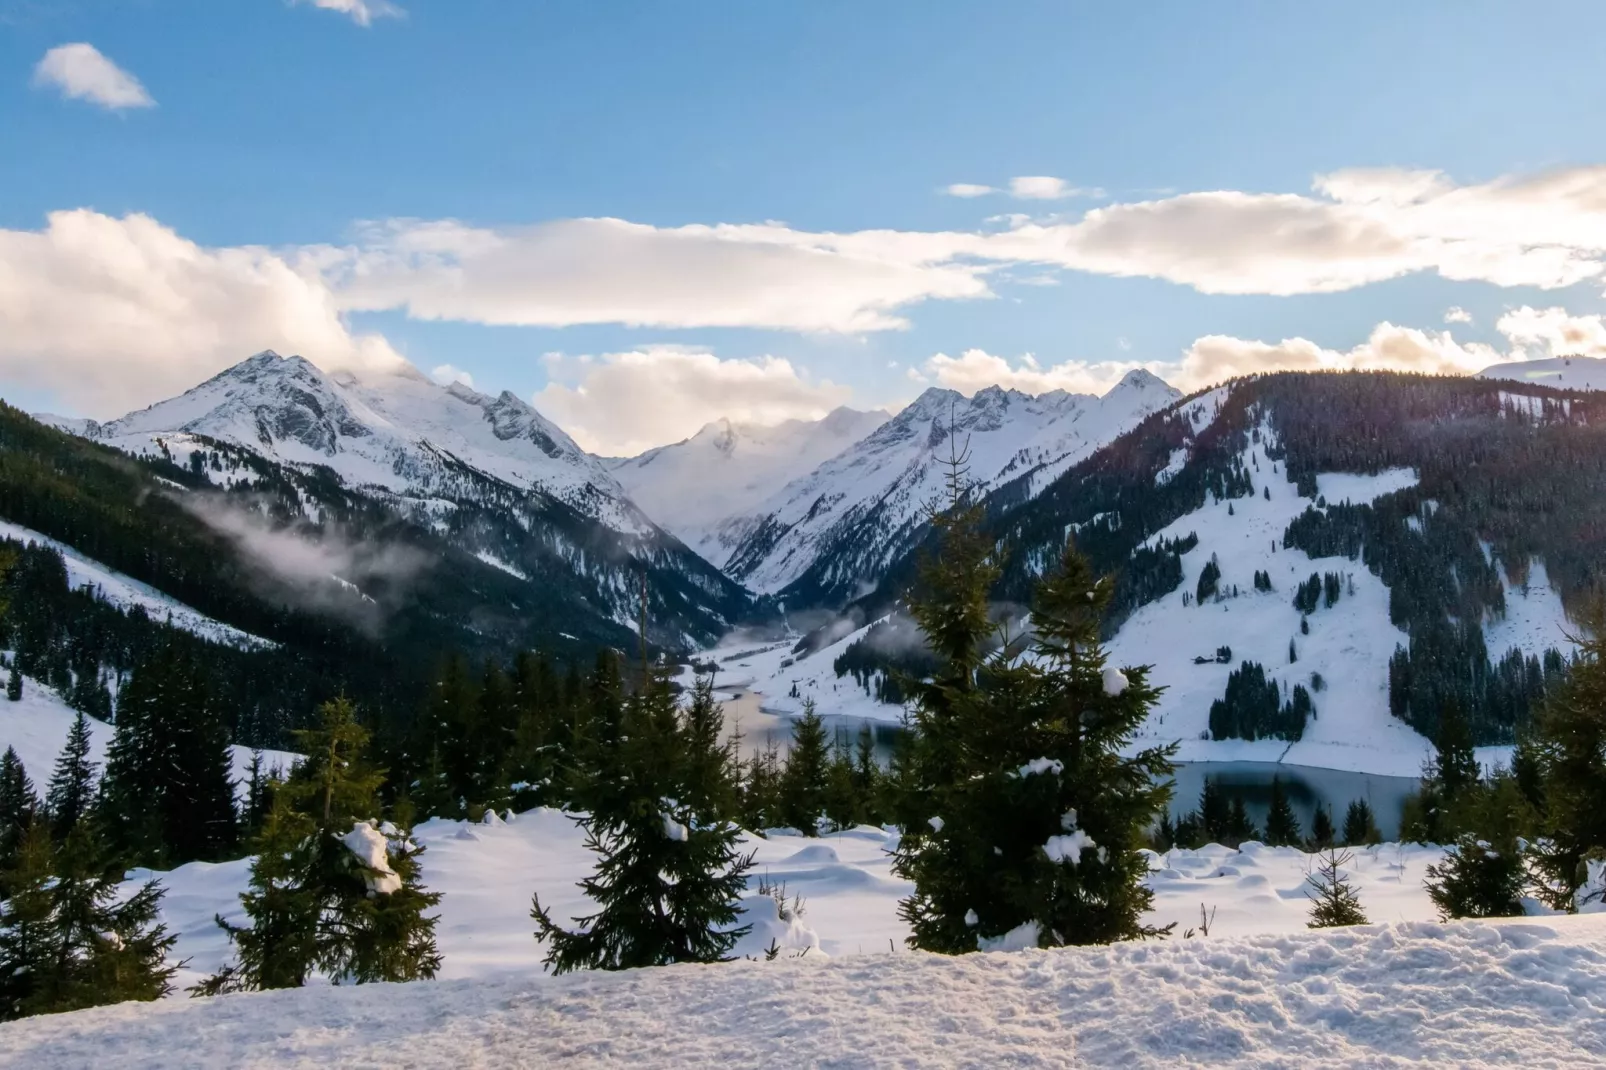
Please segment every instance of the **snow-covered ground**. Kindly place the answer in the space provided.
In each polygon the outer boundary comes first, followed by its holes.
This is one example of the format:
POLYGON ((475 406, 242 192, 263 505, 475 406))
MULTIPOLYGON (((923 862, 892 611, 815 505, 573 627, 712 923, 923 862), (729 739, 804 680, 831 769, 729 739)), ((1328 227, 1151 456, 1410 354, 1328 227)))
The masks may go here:
MULTIPOLYGON (((0 697, 0 754, 8 747, 15 749, 36 789, 42 796, 78 713, 49 687, 30 677, 25 677, 23 697, 14 703, 0 697)), ((92 717, 88 721, 91 738, 91 758, 103 771, 106 751, 114 735, 114 727, 92 717)), ((235 778, 243 789, 252 755, 249 748, 232 745, 231 752, 235 778)), ((278 767, 286 771, 299 755, 283 751, 267 750, 263 752, 264 770, 278 767)))
MULTIPOLYGON (((779 833, 759 843, 760 869, 805 898, 804 913, 781 945, 813 948, 801 957, 554 978, 543 976, 527 910, 532 890, 562 916, 580 907, 572 885, 589 864, 572 823, 554 811, 535 811, 489 826, 435 821, 419 828, 425 881, 446 894, 440 905, 444 979, 433 983, 328 988, 105 1008, 0 1026, 0 1066, 57 1067, 319 1066, 774 1065, 843 1066, 1177 1066, 1599 1065, 1606 1055, 1606 915, 1437 924, 1419 880, 1437 849, 1388 845, 1361 851, 1350 869, 1373 926, 1312 934, 1304 928, 1306 855, 1287 849, 1210 847, 1156 858, 1157 920, 1179 920, 1179 938, 1095 948, 944 957, 907 952, 894 906, 905 887, 886 874, 887 833, 865 828, 815 840, 779 833), (1181 928, 1198 924, 1200 904, 1216 911, 1209 935, 1180 938, 1181 928)), ((176 954, 192 957, 184 982, 219 963, 224 950, 210 913, 233 913, 246 864, 189 865, 167 875, 166 920, 182 932, 176 954)), ((754 898, 750 916, 774 912, 770 901, 754 898)))
MULTIPOLYGON (((489 825, 434 819, 417 827, 425 885, 443 893, 437 937, 444 957, 443 978, 479 978, 540 973, 544 950, 534 937, 529 912, 532 892, 560 919, 590 912, 577 884, 595 862, 570 814, 540 808, 489 825)), ((889 853, 897 844, 896 832, 865 826, 812 839, 785 829, 747 838, 746 847, 756 853, 745 920, 756 926, 736 952, 757 956, 774 938, 781 947, 823 958, 903 952, 907 930, 896 909, 911 887, 891 874, 889 853), (773 898, 758 895, 760 885, 774 883, 803 898, 803 913, 790 924, 779 923, 773 898)), ((1176 922, 1178 934, 1199 924, 1201 906, 1210 917, 1213 936, 1302 932, 1309 914, 1304 882, 1313 868, 1313 857, 1293 848, 1268 848, 1251 842, 1239 850, 1214 845, 1152 856, 1153 924, 1176 922)), ((180 937, 174 956, 188 961, 179 981, 191 984, 225 964, 229 947, 212 920, 219 912, 235 923, 245 920, 237 896, 246 887, 248 862, 192 863, 158 876, 168 890, 162 916, 180 937)), ((1440 847, 1391 844, 1356 850, 1348 870, 1370 920, 1381 922, 1427 921, 1438 917, 1423 887, 1427 866, 1443 857, 1440 847)))
POLYGON ((272 646, 271 642, 211 618, 146 584, 85 556, 72 547, 23 526, 0 519, 0 537, 54 548, 63 555, 69 583, 74 589, 86 586, 94 588, 101 599, 124 610, 141 606, 152 619, 169 621, 174 626, 211 640, 249 648, 272 646))

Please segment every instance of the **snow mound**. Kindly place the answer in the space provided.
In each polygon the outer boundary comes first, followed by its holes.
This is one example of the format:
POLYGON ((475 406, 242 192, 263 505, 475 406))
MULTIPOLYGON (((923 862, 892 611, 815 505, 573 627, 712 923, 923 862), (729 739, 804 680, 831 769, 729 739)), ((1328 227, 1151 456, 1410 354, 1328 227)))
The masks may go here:
POLYGON ((401 879, 390 866, 386 838, 371 821, 355 823, 352 830, 343 837, 341 841, 367 871, 364 876, 371 897, 375 895, 388 895, 401 889, 402 885, 401 879))
POLYGON ((0 1064, 46 1070, 102 1064, 110 1057, 125 1070, 181 1070, 188 1067, 471 1066, 627 1065, 641 1068, 699 1065, 986 1066, 1169 1068, 1181 1065, 1338 1067, 1343 1066, 1598 1065, 1606 1053, 1606 957, 1599 949, 1606 923, 1599 915, 1538 925, 1505 923, 1403 924, 1232 939, 1201 938, 1074 949, 949 957, 911 953, 833 960, 791 959, 546 977, 512 976, 493 980, 315 988, 108 1007, 17 1022, 0 1031, 0 1064))

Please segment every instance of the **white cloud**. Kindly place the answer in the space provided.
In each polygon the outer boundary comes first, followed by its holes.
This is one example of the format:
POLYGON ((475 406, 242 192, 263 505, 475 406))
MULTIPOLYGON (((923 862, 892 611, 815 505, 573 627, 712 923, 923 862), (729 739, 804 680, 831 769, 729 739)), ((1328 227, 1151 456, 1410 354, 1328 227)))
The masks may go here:
POLYGON ((414 318, 460 320, 503 325, 552 326, 605 323, 660 327, 756 327, 808 331, 860 332, 906 327, 907 321, 893 311, 918 301, 988 296, 981 266, 953 262, 953 243, 948 235, 882 231, 842 234, 797 232, 780 224, 657 227, 612 219, 575 219, 525 227, 486 230, 451 221, 393 221, 364 229, 356 246, 316 251, 348 309, 405 308, 414 318))
POLYGON ((1315 371, 1385 370, 1457 375, 1473 373, 1509 358, 1493 347, 1482 343, 1459 343, 1447 332, 1425 331, 1384 322, 1376 326, 1364 342, 1348 350, 1330 350, 1302 337, 1271 343, 1214 335, 1199 338, 1186 350, 1179 364, 1149 366, 1151 370, 1179 388, 1189 391, 1240 375, 1282 370, 1315 371))
POLYGON ((354 310, 404 309, 417 318, 544 326, 608 323, 663 327, 741 327, 853 333, 906 327, 905 309, 924 301, 992 297, 989 277, 1005 265, 1030 265, 1114 276, 1164 279, 1205 293, 1285 295, 1342 291, 1420 271, 1505 286, 1565 287, 1606 274, 1606 167, 1578 169, 1459 187, 1435 172, 1347 171, 1319 177, 1314 195, 1201 192, 1096 208, 1068 222, 1009 217, 1006 229, 983 232, 803 232, 780 223, 653 226, 616 219, 577 219, 514 227, 473 227, 454 221, 393 220, 365 227, 351 246, 315 251, 345 307, 354 310))
POLYGON ((460 383, 465 386, 472 388, 475 383, 471 374, 448 363, 437 366, 430 372, 431 377, 438 383, 442 385, 449 385, 453 383, 460 383))
POLYGON ((309 3, 318 8, 348 15, 357 24, 365 27, 370 25, 374 19, 385 17, 402 17, 405 13, 403 9, 387 0, 291 0, 296 3, 309 3))
POLYGON ((705 351, 669 345, 596 357, 547 354, 546 361, 554 380, 533 397, 533 405, 560 424, 583 448, 603 455, 630 456, 660 444, 686 439, 710 421, 722 416, 741 422, 773 424, 790 419, 818 419, 850 398, 850 389, 827 381, 806 379, 788 360, 770 356, 751 360, 721 359, 705 351))
POLYGON ((1014 364, 1003 358, 980 349, 969 349, 954 358, 940 352, 925 362, 924 371, 939 385, 968 395, 986 387, 996 385, 1035 395, 1057 390, 1081 394, 1103 394, 1131 370, 1150 366, 1139 362, 1088 362, 1070 361, 1047 367, 1042 366, 1031 353, 1024 355, 1014 364))
POLYGON ((1105 194, 1102 189, 1070 186, 1064 179, 1051 176, 1018 176, 1011 179, 1009 189, 1011 195, 1018 199, 1055 200, 1081 196, 1101 197, 1105 194))
POLYGON ((955 183, 946 187, 944 192, 951 196, 962 198, 975 198, 999 192, 996 188, 986 185, 967 183, 955 183))
POLYGON ((65 97, 89 101, 111 110, 152 107, 156 103, 137 78, 119 67, 90 44, 81 42, 66 44, 50 49, 34 68, 33 85, 41 87, 56 87, 65 97))
POLYGON ((1459 306, 1453 306, 1444 313, 1444 322, 1448 324, 1457 323, 1464 323, 1469 324, 1473 322, 1473 318, 1471 314, 1459 306))
POLYGON ((1559 307, 1540 309, 1523 306, 1504 314, 1496 323, 1496 329, 1510 340, 1517 351, 1513 355, 1514 359, 1541 358, 1551 356, 1606 356, 1606 326, 1601 315, 1574 315, 1559 307))
POLYGON ((261 247, 208 248, 189 241, 149 217, 137 214, 116 218, 84 209, 52 213, 41 231, 0 230, 0 381, 55 392, 66 404, 87 415, 107 418, 179 393, 233 363, 265 348, 300 354, 325 366, 360 365, 401 360, 383 337, 353 334, 343 321, 333 297, 314 269, 261 247))
POLYGON ((1385 370, 1454 375, 1472 374, 1496 363, 1535 355, 1520 348, 1525 344, 1538 344, 1547 351, 1561 352, 1571 343, 1575 352, 1606 352, 1606 327, 1599 316, 1570 317, 1562 309, 1536 310, 1524 308, 1503 318, 1499 329, 1519 347, 1509 354, 1487 344, 1457 342, 1449 332, 1425 331, 1384 322, 1376 326, 1365 341, 1347 350, 1328 349, 1302 337, 1271 343, 1215 334, 1198 338, 1175 361, 1069 361, 1046 367, 1028 353, 1014 362, 975 348, 954 358, 940 353, 926 361, 923 369, 937 384, 969 394, 995 384, 1033 394, 1059 389, 1075 393, 1103 394, 1131 370, 1143 369, 1188 392, 1238 376, 1275 371, 1312 371, 1385 370))

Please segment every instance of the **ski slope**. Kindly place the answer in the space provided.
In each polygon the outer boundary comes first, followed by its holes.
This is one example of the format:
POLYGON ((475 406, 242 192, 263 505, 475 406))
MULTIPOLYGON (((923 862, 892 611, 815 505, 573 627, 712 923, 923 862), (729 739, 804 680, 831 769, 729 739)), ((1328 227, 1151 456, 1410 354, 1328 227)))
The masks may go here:
POLYGON ((258 649, 275 646, 271 641, 250 634, 207 616, 154 588, 87 557, 66 544, 14 523, 0 519, 0 538, 50 547, 60 552, 64 560, 69 584, 72 588, 92 587, 100 599, 121 609, 142 608, 153 620, 166 621, 176 627, 210 640, 244 648, 258 649))

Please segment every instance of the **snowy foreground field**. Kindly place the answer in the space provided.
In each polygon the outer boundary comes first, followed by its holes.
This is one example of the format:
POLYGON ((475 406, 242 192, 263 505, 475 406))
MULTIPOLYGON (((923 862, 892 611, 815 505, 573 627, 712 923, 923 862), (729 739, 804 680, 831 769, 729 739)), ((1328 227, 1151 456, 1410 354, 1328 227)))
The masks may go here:
MULTIPOLYGON (((572 821, 557 811, 537 810, 486 825, 432 820, 418 829, 427 884, 444 893, 438 934, 445 965, 441 981, 133 1004, 0 1025, 0 1067, 352 1066, 745 1065, 1173 1066, 1192 1062, 1225 1065, 1600 1065, 1606 1062, 1606 915, 1439 925, 1420 882, 1438 849, 1389 844, 1357 852, 1350 870, 1373 927, 1311 934, 1302 886, 1311 858, 1293 849, 1209 847, 1155 858, 1156 919, 1197 927, 1201 905, 1216 912, 1209 936, 1106 948, 979 955, 958 960, 907 952, 895 906, 907 887, 888 873, 889 833, 866 827, 812 840, 787 832, 751 841, 759 859, 753 880, 781 881, 804 900, 802 916, 782 923, 771 897, 752 895, 745 904, 755 931, 738 950, 755 956, 773 940, 788 951, 777 960, 554 978, 544 976, 528 913, 532 890, 564 917, 583 908, 574 883, 591 864, 572 821)), ((247 863, 192 864, 160 876, 169 889, 164 915, 188 964, 178 980, 187 985, 220 965, 228 949, 211 920, 216 911, 236 919, 247 863)))
POLYGON ((910 954, 678 967, 620 973, 312 989, 106 1008, 27 1021, 0 1028, 0 1064, 22 1067, 330 1067, 758 1066, 1171 1067, 1182 1065, 1279 1066, 1593 1066, 1606 1061, 1606 918, 1595 916, 1534 923, 1414 923, 1291 935, 1223 937, 1088 949, 985 954, 956 959, 910 954))

